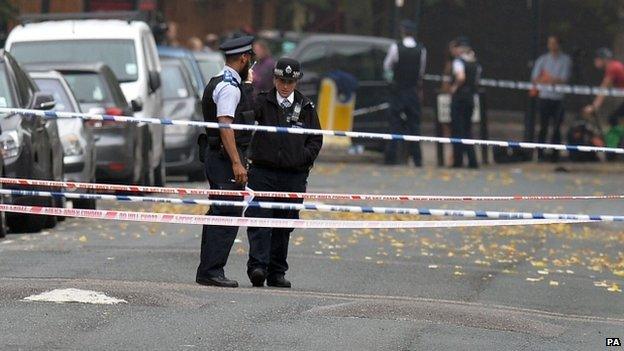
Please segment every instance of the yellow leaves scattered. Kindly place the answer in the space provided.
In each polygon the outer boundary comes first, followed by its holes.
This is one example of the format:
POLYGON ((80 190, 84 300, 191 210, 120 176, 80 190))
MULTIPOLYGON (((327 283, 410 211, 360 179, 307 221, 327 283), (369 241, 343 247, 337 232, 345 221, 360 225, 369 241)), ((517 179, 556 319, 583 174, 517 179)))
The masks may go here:
POLYGON ((295 246, 299 246, 305 241, 305 237, 301 235, 299 235, 292 240, 292 244, 295 246))
POLYGON ((82 243, 86 243, 88 240, 86 236, 84 235, 83 235, 79 237, 78 240, 78 241, 82 243))
POLYGON ((601 280, 603 281, 596 281, 594 282, 594 286, 604 288, 606 288, 607 291, 617 293, 621 293, 622 289, 620 285, 614 282, 612 282, 605 280, 601 280))
POLYGON ((528 277, 527 276, 526 281, 531 282, 539 282, 544 280, 544 277, 532 278, 533 277, 528 277))
POLYGON ((618 293, 622 292, 622 291, 621 287, 618 284, 614 283, 613 283, 606 289, 610 292, 618 292, 618 293))

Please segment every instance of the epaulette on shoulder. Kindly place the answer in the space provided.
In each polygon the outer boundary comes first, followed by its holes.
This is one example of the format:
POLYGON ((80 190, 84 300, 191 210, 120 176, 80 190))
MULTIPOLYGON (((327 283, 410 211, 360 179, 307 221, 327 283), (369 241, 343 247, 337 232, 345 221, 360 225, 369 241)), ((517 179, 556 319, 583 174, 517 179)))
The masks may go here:
POLYGON ((223 81, 232 85, 236 87, 239 87, 239 84, 229 71, 226 70, 224 73, 223 77, 223 81))

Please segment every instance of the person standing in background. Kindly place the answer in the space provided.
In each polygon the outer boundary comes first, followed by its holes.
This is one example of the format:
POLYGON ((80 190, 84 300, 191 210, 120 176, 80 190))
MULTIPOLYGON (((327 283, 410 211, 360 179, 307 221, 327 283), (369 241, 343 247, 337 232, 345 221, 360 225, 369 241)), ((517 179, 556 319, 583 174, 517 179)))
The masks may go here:
POLYGON ((177 22, 171 21, 167 23, 167 30, 165 35, 166 41, 166 45, 173 47, 177 47, 181 46, 181 45, 178 38, 178 26, 177 22))
POLYGON ((199 37, 194 36, 190 38, 189 38, 187 43, 189 50, 193 51, 194 52, 200 52, 204 51, 204 47, 203 43, 199 37))
POLYGON ((213 33, 207 33, 204 39, 205 50, 208 52, 221 52, 218 50, 219 44, 219 36, 213 33))
MULTIPOLYGON (((391 132, 397 134, 405 134, 420 135, 420 123, 422 92, 422 78, 425 72, 427 49, 415 40, 417 26, 413 21, 405 20, 401 22, 401 40, 391 45, 385 58, 383 64, 384 71, 388 80, 392 82, 393 90, 390 112, 391 132), (407 126, 407 132, 402 127, 405 122, 407 126), (402 114, 407 119, 403 122, 402 114)), ((393 140, 389 142, 385 164, 398 164, 398 140, 393 140)), ((421 148, 419 142, 410 142, 410 152, 415 166, 419 168, 422 164, 421 148)))
MULTIPOLYGON (((455 40, 453 51, 454 60, 452 64, 451 87, 452 98, 451 99, 451 133, 453 138, 461 138, 472 139, 472 117, 474 110, 474 97, 477 92, 478 84, 481 74, 481 67, 477 61, 475 53, 471 47, 468 39, 464 37, 460 37, 455 40)), ((459 168, 463 167, 464 153, 468 158, 468 166, 471 168, 478 168, 474 146, 455 143, 453 145, 453 168, 459 168)))
MULTIPOLYGON (((604 47, 598 49, 595 54, 594 65, 596 68, 604 71, 604 76, 600 88, 612 88, 624 89, 624 63, 615 59, 613 53, 610 49, 604 47)), ((592 103, 584 108, 584 114, 589 115, 597 112, 601 107, 604 102, 606 95, 597 95, 594 99, 592 103)), ((610 126, 617 126, 620 122, 620 118, 624 116, 624 103, 623 103, 611 113, 608 118, 610 126)))
POLYGON ((262 40, 257 40, 254 44, 254 50, 257 59, 256 64, 253 69, 254 78, 253 82, 254 90, 254 96, 257 96, 261 92, 270 91, 273 87, 273 71, 276 63, 272 56, 271 52, 266 41, 262 40))
MULTIPOLYGON (((558 84, 566 84, 570 78, 572 63, 570 57, 561 51, 561 42, 559 37, 555 35, 549 35, 547 43, 548 52, 538 58, 533 68, 531 75, 531 79, 534 84, 545 84, 549 85, 558 84)), ((552 125, 552 134, 550 142, 554 144, 561 144, 561 127, 564 117, 564 108, 563 104, 564 94, 552 91, 548 89, 540 89, 538 102, 540 117, 540 128, 538 136, 538 142, 542 143, 546 142, 549 126, 552 125)), ((545 161, 544 149, 538 149, 538 160, 545 161)), ((554 162, 558 161, 559 152, 555 149, 552 154, 551 161, 554 162)))

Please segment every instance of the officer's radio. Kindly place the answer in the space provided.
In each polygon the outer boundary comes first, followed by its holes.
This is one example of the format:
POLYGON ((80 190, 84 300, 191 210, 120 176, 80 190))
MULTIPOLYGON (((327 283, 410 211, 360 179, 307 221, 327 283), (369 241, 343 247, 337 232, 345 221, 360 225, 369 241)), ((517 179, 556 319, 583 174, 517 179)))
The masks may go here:
POLYGON ((294 106, 292 114, 289 114, 286 119, 288 123, 292 124, 293 125, 298 125, 300 115, 302 107, 300 103, 296 103, 294 106))

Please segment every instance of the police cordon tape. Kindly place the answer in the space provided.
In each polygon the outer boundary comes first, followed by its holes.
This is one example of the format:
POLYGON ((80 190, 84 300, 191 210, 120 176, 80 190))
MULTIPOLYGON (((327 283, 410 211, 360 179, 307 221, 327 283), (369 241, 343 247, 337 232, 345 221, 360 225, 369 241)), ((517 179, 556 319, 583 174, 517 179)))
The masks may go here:
POLYGON ((265 218, 224 217, 220 216, 207 216, 183 214, 171 214, 147 212, 140 212, 109 210, 92 210, 0 204, 0 211, 16 213, 59 216, 94 219, 131 221, 155 223, 176 224, 214 225, 225 226, 250 227, 290 228, 307 229, 404 229, 429 228, 486 227, 532 225, 569 224, 590 222, 583 220, 552 220, 548 219, 510 220, 468 220, 446 221, 369 221, 317 220, 300 220, 265 218))
POLYGON ((147 193, 170 194, 185 196, 189 195, 204 196, 248 196, 268 198, 287 199, 330 200, 339 200, 350 201, 354 200, 369 201, 489 201, 542 201, 597 200, 624 200, 624 195, 619 194, 601 195, 513 195, 491 196, 480 196, 416 195, 368 194, 342 194, 320 193, 276 192, 245 190, 230 190, 165 187, 159 187, 132 185, 89 183, 62 181, 56 181, 10 178, 0 178, 0 184, 27 186, 36 186, 71 189, 81 189, 99 191, 113 191, 135 193, 147 193))
MULTIPOLYGON (((480 86, 528 91, 535 89, 541 91, 545 91, 565 94, 584 95, 601 95, 615 97, 624 97, 624 89, 618 88, 607 88, 595 86, 560 84, 536 84, 526 81, 520 81, 482 78, 479 83, 480 86)), ((441 82, 443 81, 450 82, 450 77, 446 76, 430 74, 424 74, 423 79, 427 81, 441 82)))
POLYGON ((71 199, 90 199, 126 202, 161 203, 188 205, 206 205, 285 210, 358 213, 395 215, 393 214, 445 217, 510 219, 536 219, 569 220, 604 222, 624 222, 624 215, 598 215, 576 214, 544 213, 491 211, 477 210, 456 210, 389 207, 337 205, 310 203, 294 203, 248 201, 235 201, 200 199, 186 199, 140 196, 94 194, 57 192, 30 190, 0 189, 0 194, 16 196, 63 197, 71 199))
POLYGON ((395 140, 442 143, 447 144, 455 144, 493 146, 512 148, 539 149, 548 149, 564 151, 597 152, 624 154, 624 148, 617 148, 577 145, 554 144, 508 141, 451 138, 426 136, 377 133, 345 131, 281 127, 257 125, 249 125, 179 120, 142 117, 117 116, 102 114, 91 114, 68 112, 47 111, 11 108, 0 108, 0 113, 19 114, 27 115, 49 119, 66 118, 79 118, 87 120, 120 122, 129 123, 145 123, 163 125, 177 125, 208 128, 213 129, 225 129, 249 131, 306 135, 320 135, 372 139, 395 140))

